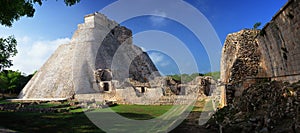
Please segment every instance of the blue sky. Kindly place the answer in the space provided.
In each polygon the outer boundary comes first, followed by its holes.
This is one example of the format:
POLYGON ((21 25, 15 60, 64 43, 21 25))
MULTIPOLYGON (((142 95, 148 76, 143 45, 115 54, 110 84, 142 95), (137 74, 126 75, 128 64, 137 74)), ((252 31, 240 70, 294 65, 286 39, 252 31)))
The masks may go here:
MULTIPOLYGON (((13 27, 8 27, 0 26, 0 36, 5 37, 9 35, 15 35, 18 41, 18 55, 13 58, 15 65, 10 69, 19 70, 28 74, 39 69, 60 44, 68 43, 76 29, 78 24, 83 23, 83 16, 100 10, 116 1, 108 0, 83 0, 77 5, 70 7, 64 5, 63 0, 53 1, 44 1, 42 6, 35 5, 36 11, 33 18, 22 17, 20 20, 13 23, 13 27)), ((163 74, 182 73, 191 73, 197 71, 203 73, 211 71, 218 71, 219 65, 210 65, 210 60, 219 60, 219 57, 212 57, 207 54, 206 50, 199 39, 188 27, 168 18, 169 13, 153 8, 153 12, 160 15, 156 16, 146 15, 132 18, 120 23, 132 30, 134 35, 134 44, 143 47, 149 54, 159 69, 163 74), (167 49, 171 47, 179 47, 179 52, 174 49, 172 54, 167 51, 156 51, 146 47, 150 45, 160 47, 167 49), (189 66, 192 61, 186 58, 191 56, 197 67, 189 66), (181 52, 181 45, 184 45, 188 52, 181 52)), ((252 28, 256 22, 262 22, 262 25, 266 24, 274 15, 288 0, 247 0, 243 1, 233 0, 224 1, 218 0, 186 0, 186 2, 192 6, 206 17, 215 31, 219 39, 221 46, 224 42, 227 34, 238 31, 244 28, 252 28)), ((120 14, 124 12, 120 10, 115 10, 107 13, 108 18, 115 18, 109 14, 120 14)), ((177 9, 172 11, 176 14, 184 16, 183 9, 177 9)), ((126 5, 131 9, 137 5, 126 5)), ((190 18, 189 21, 196 21, 196 18, 190 18)), ((216 53, 221 49, 215 49, 216 53)), ((144 6, 147 7, 146 3, 144 6)))

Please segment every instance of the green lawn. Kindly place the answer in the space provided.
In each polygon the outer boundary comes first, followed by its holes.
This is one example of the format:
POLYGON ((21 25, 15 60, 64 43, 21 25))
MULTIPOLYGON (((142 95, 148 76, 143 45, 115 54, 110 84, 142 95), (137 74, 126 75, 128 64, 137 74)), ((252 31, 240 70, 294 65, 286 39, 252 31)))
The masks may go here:
POLYGON ((30 133, 35 132, 59 132, 63 133, 70 132, 102 132, 98 128, 91 123, 84 113, 67 113, 69 114, 63 113, 37 113, 15 112, 0 112, 0 119, 1 117, 0 123, 1 127, 2 127, 22 132, 26 132, 30 133))
MULTIPOLYGON (((103 132, 90 121, 83 112, 84 109, 80 108, 79 109, 71 110, 66 113, 40 113, 18 112, 8 112, 0 111, 0 127, 2 127, 17 131, 24 132, 63 132, 61 133, 70 132, 103 132)), ((127 117, 127 118, 140 120, 151 119, 161 115, 170 109, 173 106, 157 106, 135 105, 116 105, 118 106, 111 107, 111 109, 123 116, 127 117)), ((43 108, 54 107, 58 105, 52 104, 43 103, 39 105, 31 105, 26 107, 43 108)), ((18 104, 16 103, 9 103, 12 104, 18 104)), ((106 109, 101 109, 104 111, 106 109)))
MULTIPOLYGON (((80 108, 79 109, 75 109, 65 113, 42 113, 20 112, 8 112, 0 111, 0 127, 6 128, 17 131, 24 132, 60 132, 64 133, 73 132, 103 132, 91 122, 83 112, 84 109, 80 108)), ((121 115, 131 119, 142 120, 151 119, 162 115, 174 106, 168 105, 158 106, 152 105, 117 105, 109 108, 121 115)), ((47 108, 59 106, 63 108, 73 108, 71 107, 60 106, 66 103, 60 104, 54 104, 43 103, 38 105, 31 105, 26 107, 35 108, 47 108)), ((194 111, 201 111, 201 108, 194 108, 193 112, 194 111)), ((0 103, 13 104, 18 104, 16 103, 9 103, 0 101, 0 103)), ((108 109, 98 109, 105 112, 108 109)), ((200 102, 201 106, 203 103, 200 102)))
POLYGON ((169 109, 173 107, 170 105, 160 105, 162 106, 156 105, 158 106, 150 105, 118 105, 110 108, 112 109, 112 110, 118 113, 123 116, 131 119, 144 120, 151 119, 160 116, 169 110, 169 109))

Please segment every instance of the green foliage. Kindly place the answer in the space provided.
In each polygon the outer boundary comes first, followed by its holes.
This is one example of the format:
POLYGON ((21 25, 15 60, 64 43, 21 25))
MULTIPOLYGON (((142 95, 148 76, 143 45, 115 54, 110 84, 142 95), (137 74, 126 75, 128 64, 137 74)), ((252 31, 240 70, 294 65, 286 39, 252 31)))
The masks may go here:
MULTIPOLYGON (((48 132, 103 132, 89 120, 85 113, 82 112, 86 109, 81 108, 75 109, 73 110, 69 110, 69 112, 60 113, 56 113, 20 112, 0 111, 0 119, 1 117, 0 123, 1 127, 7 128, 13 130, 20 132, 29 132, 27 133, 36 132, 43 132, 47 131, 48 132)), ((118 105, 112 107, 90 112, 91 113, 100 112, 107 113, 109 117, 100 118, 105 119, 111 120, 109 113, 113 110, 114 112, 126 117, 130 119, 140 120, 144 120, 156 118, 163 115, 171 109, 177 106, 169 105, 118 105)), ((51 108, 56 107, 62 105, 60 104, 40 103, 42 104, 36 105, 40 108, 51 108)), ((202 108, 204 107, 206 102, 204 101, 197 101, 197 108, 196 112, 201 112, 202 108)), ((25 108, 35 108, 35 106, 29 106, 25 106, 25 108)), ((122 123, 119 125, 125 127, 127 123, 122 123)), ((9 104, 20 104, 18 103, 6 103, 9 104)), ((115 131, 119 131, 117 127, 115 131)), ((178 108, 182 108, 179 105, 178 108)), ((168 112, 173 114, 174 112, 168 112)))
POLYGON ((198 76, 204 76, 204 74, 198 73, 194 73, 190 75, 193 79, 198 76))
POLYGON ((214 80, 220 79, 220 72, 218 71, 216 72, 210 72, 203 75, 206 76, 210 76, 214 79, 216 79, 214 80))
POLYGON ((203 76, 203 74, 199 73, 195 73, 191 74, 190 75, 188 74, 182 74, 168 75, 170 77, 174 80, 179 82, 186 83, 191 81, 198 76, 203 76))
POLYGON ((266 33, 265 29, 262 29, 259 34, 259 35, 264 36, 266 35, 266 33))
POLYGON ((253 27, 254 30, 258 29, 259 26, 261 26, 261 22, 258 22, 254 24, 253 27))
POLYGON ((130 119, 143 120, 152 119, 160 116, 167 112, 168 110, 172 108, 172 105, 116 105, 118 106, 109 107, 117 113, 121 115, 130 119))
POLYGON ((5 26, 12 26, 12 23, 16 20, 20 20, 18 19, 22 16, 33 17, 35 10, 33 7, 33 3, 36 3, 32 1, 31 2, 23 0, 1 0, 0 3, 1 6, 0 11, 0 23, 5 26))
MULTIPOLYGON (((1 4, 0 13, 0 24, 6 26, 11 27, 13 22, 19 20, 21 16, 22 17, 25 16, 29 17, 33 17, 35 12, 34 6, 33 5, 37 3, 37 4, 42 5, 43 0, 0 0, 0 6, 1 4)), ((64 0, 64 1, 67 6, 71 6, 81 1, 79 0, 64 0)))
POLYGON ((80 2, 80 0, 64 0, 64 1, 67 6, 70 6, 75 5, 75 4, 80 2))
POLYGON ((12 36, 7 37, 9 38, 0 38, 0 72, 5 68, 12 66, 12 60, 9 59, 17 54, 17 50, 16 47, 17 43, 16 39, 12 36))
MULTIPOLYGON (((35 10, 33 5, 37 3, 41 6, 43 1, 44 0, 0 0, 0 6, 1 4, 0 13, 0 24, 6 26, 11 27, 13 22, 19 20, 21 16, 33 17, 34 15, 35 10)), ((5 68, 12 66, 12 60, 10 60, 10 58, 16 55, 17 51, 16 47, 17 43, 16 39, 12 36, 7 37, 9 38, 0 38, 0 72, 5 68)), ((64 2, 67 6, 71 6, 75 4, 80 2, 80 0, 64 0, 64 2)), ((0 83, 4 82, 6 81, 0 81, 0 83)))
POLYGON ((21 73, 22 72, 9 70, 5 70, 0 73, 0 88, 2 91, 2 92, 19 93, 31 78, 34 75, 30 75, 26 76, 21 73))
POLYGON ((220 78, 220 72, 218 71, 216 72, 211 72, 204 74, 199 73, 195 73, 188 75, 190 74, 182 74, 168 75, 170 77, 174 80, 179 82, 186 83, 191 81, 197 77, 198 76, 210 76, 214 79, 216 80, 220 78))
POLYGON ((170 77, 174 80, 176 81, 180 81, 181 80, 181 76, 178 74, 174 74, 176 75, 167 75, 170 77))

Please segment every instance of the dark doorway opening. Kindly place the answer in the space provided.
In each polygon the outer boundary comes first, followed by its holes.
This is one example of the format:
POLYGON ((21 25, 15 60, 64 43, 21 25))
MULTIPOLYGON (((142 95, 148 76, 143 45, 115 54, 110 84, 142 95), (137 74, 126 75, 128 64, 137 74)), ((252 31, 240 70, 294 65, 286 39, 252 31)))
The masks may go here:
POLYGON ((107 83, 102 84, 105 86, 103 86, 104 90, 105 91, 109 91, 109 84, 107 83))
POLYGON ((101 75, 100 73, 101 81, 111 81, 112 79, 111 73, 107 70, 102 70, 102 71, 101 75))
POLYGON ((141 93, 144 93, 145 91, 145 87, 141 87, 141 93))
POLYGON ((185 88, 183 87, 178 87, 177 90, 177 95, 185 95, 185 88))

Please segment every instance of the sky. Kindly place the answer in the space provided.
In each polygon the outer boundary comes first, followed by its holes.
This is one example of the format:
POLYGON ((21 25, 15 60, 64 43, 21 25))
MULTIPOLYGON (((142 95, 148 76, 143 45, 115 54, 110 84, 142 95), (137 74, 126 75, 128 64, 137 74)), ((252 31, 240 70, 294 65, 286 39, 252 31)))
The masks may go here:
POLYGON ((192 73, 197 72, 204 73, 212 71, 219 71, 219 65, 221 49, 227 35, 245 28, 252 28, 256 22, 261 22, 263 27, 288 0, 246 0, 242 1, 238 0, 229 0, 225 1, 217 0, 187 0, 183 1, 177 0, 166 0, 162 1, 154 0, 140 0, 137 2, 125 0, 83 0, 79 3, 70 7, 65 6, 62 0, 52 1, 48 0, 43 2, 43 6, 35 5, 36 11, 33 18, 22 17, 21 19, 13 23, 13 27, 8 27, 0 26, 0 37, 6 37, 10 35, 14 35, 18 42, 18 52, 17 56, 13 57, 13 65, 10 69, 19 71, 30 74, 39 69, 46 61, 56 49, 59 45, 69 43, 79 24, 84 22, 84 16, 98 11, 104 13, 108 18, 113 19, 132 30, 134 44, 140 47, 149 54, 150 57, 162 74, 166 75, 178 73, 192 73))

